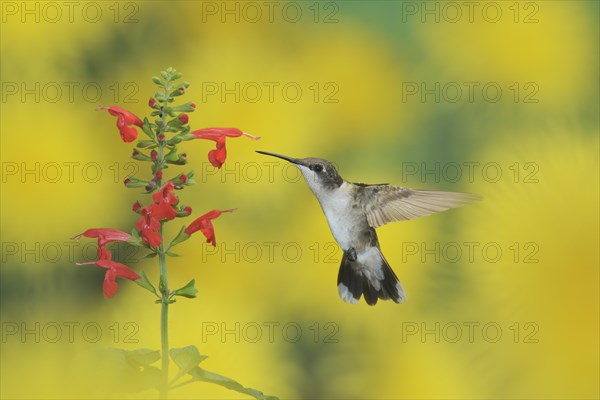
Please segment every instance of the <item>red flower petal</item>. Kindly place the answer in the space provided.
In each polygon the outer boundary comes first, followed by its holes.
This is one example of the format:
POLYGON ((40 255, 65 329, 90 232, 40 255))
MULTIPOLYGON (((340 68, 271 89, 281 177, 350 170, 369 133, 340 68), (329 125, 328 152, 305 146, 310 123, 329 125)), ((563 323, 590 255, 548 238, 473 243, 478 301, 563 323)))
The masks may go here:
POLYGON ((99 260, 95 263, 99 266, 107 269, 113 271, 116 277, 120 277, 128 279, 134 281, 140 278, 140 277, 137 273, 127 266, 123 264, 110 260, 99 260))
POLYGON ((140 278, 140 275, 128 267, 115 261, 107 260, 97 260, 96 265, 107 269, 104 279, 103 286, 103 291, 104 297, 109 298, 113 297, 118 287, 116 280, 117 277, 125 278, 134 281, 140 278))
POLYGON ((112 257, 112 253, 105 248, 105 246, 99 246, 98 249, 98 256, 99 260, 110 260, 112 257))
POLYGON ((135 125, 140 127, 144 126, 142 120, 134 114, 117 106, 113 106, 107 107, 102 106, 97 109, 100 110, 108 110, 109 114, 113 116, 122 117, 127 125, 135 125))
POLYGON ((216 149, 209 151, 208 158, 212 165, 217 168, 221 168, 226 159, 227 153, 225 143, 225 135, 217 140, 217 145, 216 149))
POLYGON ((172 181, 168 181, 162 188, 155 192, 152 196, 154 202, 157 203, 165 202, 172 205, 176 205, 179 200, 174 194, 173 196, 174 184, 172 181))
POLYGON ((127 241, 131 236, 127 233, 116 229, 106 228, 92 228, 94 229, 89 229, 82 233, 72 238, 73 239, 79 239, 79 237, 84 236, 90 238, 98 238, 102 237, 104 241, 108 242, 117 241, 127 241))
POLYGON ((248 134, 236 128, 203 128, 190 133, 198 139, 202 139, 211 140, 216 142, 216 149, 209 152, 208 157, 209 160, 214 167, 219 168, 222 166, 226 159, 226 154, 225 139, 228 137, 238 137, 243 135, 255 140, 261 139, 259 137, 248 134))
POLYGON ((137 139, 138 134, 135 128, 134 128, 130 126, 123 126, 119 128, 119 132, 122 140, 127 143, 131 142, 137 139))
POLYGON ((200 139, 206 139, 215 141, 223 136, 230 137, 238 137, 243 135, 255 140, 261 139, 260 137, 254 136, 244 132, 237 128, 203 128, 189 133, 200 139))
POLYGON ((105 228, 99 228, 97 229, 89 229, 81 234, 74 237, 73 239, 78 239, 82 236, 98 239, 98 260, 94 262, 77 263, 80 265, 87 264, 95 264, 100 267, 107 269, 104 280, 103 287, 103 292, 105 297, 112 297, 118 288, 116 281, 117 276, 132 280, 136 280, 140 278, 138 274, 127 266, 111 260, 111 253, 106 248, 107 243, 115 241, 126 241, 130 238, 129 234, 118 230, 105 228))
POLYGON ((115 106, 106 107, 102 106, 96 110, 107 110, 109 114, 117 117, 117 126, 119 130, 121 137, 124 142, 131 142, 137 138, 137 131, 131 126, 134 125, 139 127, 143 127, 143 121, 134 114, 130 112, 115 106))
POLYGON ((118 287, 118 285, 116 282, 116 274, 112 271, 109 269, 106 273, 104 278, 103 285, 103 294, 105 298, 112 298, 114 295, 118 287))
POLYGON ((148 206, 153 219, 160 221, 163 220, 171 220, 175 218, 177 214, 177 211, 170 204, 165 202, 161 202, 161 203, 148 206))
POLYGON ((149 206, 142 209, 141 212, 142 218, 136 223, 136 228, 140 233, 144 242, 148 244, 153 247, 159 246, 162 242, 162 238, 159 232, 160 226, 160 222, 152 217, 152 210, 149 206))
POLYGON ((191 235, 197 231, 201 231, 207 240, 206 242, 216 246, 216 242, 213 224, 210 221, 218 217, 223 213, 228 212, 232 212, 237 209, 230 209, 221 211, 217 210, 213 210, 201 216, 192 222, 184 231, 187 235, 191 235))

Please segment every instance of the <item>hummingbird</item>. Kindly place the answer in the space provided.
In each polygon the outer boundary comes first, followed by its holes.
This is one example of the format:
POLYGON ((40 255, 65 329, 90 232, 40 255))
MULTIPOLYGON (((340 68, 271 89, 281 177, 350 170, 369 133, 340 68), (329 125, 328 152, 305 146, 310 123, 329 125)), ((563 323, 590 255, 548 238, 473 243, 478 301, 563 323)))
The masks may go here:
POLYGON ((479 199, 478 195, 456 192, 412 189, 407 187, 381 184, 350 183, 342 178, 332 163, 320 158, 295 158, 263 151, 256 151, 258 153, 283 159, 297 166, 309 187, 318 200, 334 238, 343 251, 342 258, 337 280, 339 294, 342 300, 348 303, 356 304, 363 295, 366 303, 372 306, 377 303, 378 299, 391 300, 400 305, 406 298, 405 292, 399 280, 382 253, 375 229, 390 222, 408 220, 458 207, 479 199))

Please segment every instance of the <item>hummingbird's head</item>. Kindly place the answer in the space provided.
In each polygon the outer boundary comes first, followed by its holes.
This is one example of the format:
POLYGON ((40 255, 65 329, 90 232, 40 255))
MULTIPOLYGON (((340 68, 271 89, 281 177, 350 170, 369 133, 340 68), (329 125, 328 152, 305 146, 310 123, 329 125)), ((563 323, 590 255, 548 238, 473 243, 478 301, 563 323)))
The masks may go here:
POLYGON ((298 167, 302 173, 305 180, 315 195, 316 195, 339 188, 342 184, 343 180, 332 163, 326 160, 318 158, 307 158, 299 159, 262 151, 257 151, 258 153, 280 158, 292 163, 298 167))

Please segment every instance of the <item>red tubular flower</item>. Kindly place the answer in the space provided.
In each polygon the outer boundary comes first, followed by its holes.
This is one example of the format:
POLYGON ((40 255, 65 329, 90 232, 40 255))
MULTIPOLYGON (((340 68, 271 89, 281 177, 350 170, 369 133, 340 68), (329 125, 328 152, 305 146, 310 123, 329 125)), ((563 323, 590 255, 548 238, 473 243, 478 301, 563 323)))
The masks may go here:
POLYGON ((82 236, 90 238, 97 238, 100 240, 108 242, 117 241, 126 241, 131 237, 128 233, 114 229, 108 228, 95 228, 93 229, 89 229, 82 233, 72 238, 72 240, 78 240, 82 236))
POLYGON ((172 206, 165 202, 161 202, 161 203, 149 205, 148 207, 152 218, 158 221, 165 220, 171 220, 175 218, 177 214, 177 212, 172 206))
POLYGON ((125 278, 134 281, 140 278, 140 275, 128 267, 122 264, 109 260, 99 260, 94 263, 100 267, 107 269, 103 284, 103 294, 105 298, 112 298, 118 287, 116 280, 117 277, 125 278))
POLYGON ((230 209, 221 211, 217 210, 213 210, 203 215, 192 222, 184 231, 185 234, 190 235, 198 231, 201 231, 207 239, 206 243, 210 243, 214 246, 216 246, 216 242, 213 224, 212 225, 212 220, 220 216, 222 213, 235 211, 237 209, 230 209))
POLYGON ((79 240, 80 237, 83 236, 90 238, 98 238, 98 259, 111 259, 111 253, 106 249, 106 245, 111 242, 125 242, 129 240, 131 236, 127 233, 115 229, 105 228, 95 228, 93 229, 89 229, 82 233, 70 239, 73 240, 79 240))
POLYGON ((148 206, 149 207, 152 218, 159 222, 165 220, 169 221, 173 219, 177 216, 177 212, 174 208, 170 206, 165 203, 155 204, 148 206))
POLYGON ((168 181, 164 186, 151 195, 154 203, 141 209, 142 218, 136 223, 136 228, 140 233, 144 242, 153 247, 156 247, 162 243, 162 238, 159 231, 160 227, 160 221, 165 220, 173 220, 177 215, 177 211, 173 206, 177 204, 180 200, 173 194, 174 184, 172 181, 168 181))
POLYGON ((220 168, 226 159, 226 145, 225 147, 226 137, 238 137, 243 135, 255 140, 261 139, 260 137, 254 136, 244 132, 236 128, 204 128, 189 133, 200 139, 206 139, 216 142, 216 149, 209 151, 208 156, 209 160, 214 167, 220 168))
POLYGON ((121 137, 124 142, 130 142, 134 141, 137 137, 137 131, 132 125, 143 127, 143 122, 137 116, 130 112, 115 106, 106 107, 102 106, 96 110, 107 110, 109 114, 117 117, 117 126, 119 130, 121 137))
POLYGON ((162 239, 161 235, 159 231, 160 227, 160 222, 154 218, 153 218, 151 210, 149 206, 141 209, 141 213, 142 217, 136 224, 136 228, 140 233, 142 237, 143 241, 152 247, 157 247, 162 243, 162 239))
POLYGON ((171 205, 176 205, 179 200, 173 193, 174 188, 174 184, 172 181, 168 181, 163 187, 154 193, 153 192, 152 198, 155 203, 165 202, 171 205))
POLYGON ((117 277, 122 277, 134 281, 140 278, 138 274, 125 265, 115 262, 111 260, 111 254, 106 248, 107 243, 117 241, 126 241, 130 238, 129 234, 118 230, 105 228, 90 229, 72 238, 77 241, 81 236, 98 239, 98 261, 78 263, 78 265, 94 264, 100 267, 107 269, 104 280, 103 287, 103 291, 104 297, 108 298, 113 297, 118 287, 116 280, 117 277))

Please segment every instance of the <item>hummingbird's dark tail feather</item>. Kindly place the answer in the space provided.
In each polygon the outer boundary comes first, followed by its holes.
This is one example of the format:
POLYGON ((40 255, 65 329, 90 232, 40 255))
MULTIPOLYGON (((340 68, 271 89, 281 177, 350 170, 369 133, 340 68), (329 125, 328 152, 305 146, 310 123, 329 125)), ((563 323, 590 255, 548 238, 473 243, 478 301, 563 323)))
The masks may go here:
POLYGON ((377 304, 378 299, 387 300, 392 300, 396 303, 402 303, 406 298, 402 285, 378 248, 374 247, 367 251, 374 253, 365 255, 371 260, 376 257, 375 265, 362 263, 360 259, 354 262, 349 260, 344 252, 338 276, 338 290, 341 298, 346 302, 356 304, 364 294, 365 301, 372 306, 377 304))

